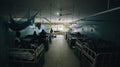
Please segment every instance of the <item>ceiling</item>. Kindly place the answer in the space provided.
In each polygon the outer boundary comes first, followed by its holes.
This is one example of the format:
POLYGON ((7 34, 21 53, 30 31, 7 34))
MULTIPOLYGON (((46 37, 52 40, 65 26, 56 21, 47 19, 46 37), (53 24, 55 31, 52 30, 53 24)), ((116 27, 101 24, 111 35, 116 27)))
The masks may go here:
POLYGON ((116 8, 111 9, 104 11, 100 12, 89 16, 81 19, 83 21, 107 21, 105 22, 110 21, 108 22, 113 21, 111 22, 116 21, 120 21, 120 13, 119 15, 120 11, 120 7, 118 7, 116 8))
POLYGON ((30 9, 30 13, 32 16, 35 12, 36 11, 40 10, 39 15, 37 15, 37 18, 43 17, 46 18, 52 22, 72 22, 80 19, 81 18, 97 13, 103 11, 107 10, 108 1, 111 1, 109 2, 110 6, 109 4, 109 9, 112 8, 119 6, 120 6, 120 1, 118 0, 1 0, 0 3, 0 16, 4 17, 2 16, 8 17, 10 12, 14 17, 20 18, 26 15, 28 10, 29 9, 30 9))

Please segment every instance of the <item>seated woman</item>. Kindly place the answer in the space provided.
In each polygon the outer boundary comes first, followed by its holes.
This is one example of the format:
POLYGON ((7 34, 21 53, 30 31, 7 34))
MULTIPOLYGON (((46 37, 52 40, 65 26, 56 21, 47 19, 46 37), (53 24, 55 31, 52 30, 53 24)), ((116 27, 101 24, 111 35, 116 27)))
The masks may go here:
POLYGON ((39 43, 38 42, 38 36, 36 32, 35 30, 32 36, 31 44, 31 48, 35 48, 34 49, 38 46, 39 43))
POLYGON ((39 42, 44 43, 45 43, 46 39, 46 34, 47 34, 43 28, 41 33, 40 31, 38 38, 39 40, 39 42))
POLYGON ((45 51, 48 51, 49 45, 47 44, 46 37, 47 37, 46 34, 47 34, 44 29, 41 30, 43 31, 39 33, 39 45, 43 43, 44 45, 45 51))
POLYGON ((38 39, 38 35, 37 35, 36 31, 34 31, 32 39, 33 40, 32 43, 37 43, 38 39))
POLYGON ((15 47, 20 47, 21 42, 20 37, 21 33, 20 32, 16 32, 15 43, 15 47))

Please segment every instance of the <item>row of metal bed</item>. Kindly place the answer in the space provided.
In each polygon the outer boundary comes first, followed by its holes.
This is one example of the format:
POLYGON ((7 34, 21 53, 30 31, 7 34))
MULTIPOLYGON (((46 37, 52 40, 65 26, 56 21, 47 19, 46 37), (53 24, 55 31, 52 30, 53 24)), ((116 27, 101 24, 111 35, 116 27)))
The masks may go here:
POLYGON ((101 39, 95 39, 88 37, 84 35, 82 35, 78 33, 66 33, 65 37, 70 47, 71 48, 73 49, 75 53, 78 57, 80 59, 81 67, 112 67, 116 66, 119 67, 120 65, 120 51, 119 53, 120 49, 119 48, 120 46, 119 46, 114 43, 110 41, 108 41, 101 39))
POLYGON ((26 64, 30 65, 30 67, 31 67, 32 64, 33 66, 34 67, 37 65, 40 65, 38 66, 42 67, 43 63, 44 65, 45 59, 45 57, 44 59, 46 48, 48 51, 49 47, 49 43, 51 42, 50 39, 51 41, 50 37, 51 38, 50 34, 47 34, 47 37, 45 42, 47 43, 39 43, 38 40, 36 42, 32 43, 31 42, 32 39, 27 37, 26 39, 26 37, 22 40, 25 40, 22 42, 25 42, 21 44, 25 44, 21 46, 23 47, 11 47, 9 54, 10 67, 17 67, 15 66, 20 67, 25 67, 26 64), (23 66, 19 66, 22 64, 23 64, 23 66), (27 47, 24 46, 28 45, 27 46, 27 47), (46 44, 47 46, 48 47, 45 46, 46 44))

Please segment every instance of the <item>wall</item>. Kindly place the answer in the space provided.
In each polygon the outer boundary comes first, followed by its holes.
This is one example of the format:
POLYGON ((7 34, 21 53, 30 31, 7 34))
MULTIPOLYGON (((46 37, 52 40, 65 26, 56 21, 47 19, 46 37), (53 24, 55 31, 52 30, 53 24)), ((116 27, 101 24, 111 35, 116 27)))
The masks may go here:
POLYGON ((8 57, 9 55, 9 47, 11 43, 12 45, 11 41, 12 43, 11 39, 12 41, 12 34, 9 32, 8 27, 6 23, 8 23, 3 19, 5 18, 0 18, 0 67, 8 67, 9 65, 9 61, 8 63, 9 59, 8 57))
POLYGON ((83 34, 84 34, 90 37, 97 38, 101 38, 105 40, 109 40, 118 43, 116 44, 120 44, 120 30, 119 32, 120 26, 118 25, 120 25, 119 21, 115 22, 93 22, 90 24, 85 23, 87 24, 85 24, 80 28, 77 30, 80 32, 83 34))

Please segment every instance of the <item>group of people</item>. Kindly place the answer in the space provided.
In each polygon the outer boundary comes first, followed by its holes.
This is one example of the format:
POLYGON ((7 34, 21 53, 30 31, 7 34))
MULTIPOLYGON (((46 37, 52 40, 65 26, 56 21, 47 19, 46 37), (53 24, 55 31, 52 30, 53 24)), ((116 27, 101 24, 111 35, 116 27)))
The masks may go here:
POLYGON ((46 34, 47 34, 43 28, 42 30, 39 34, 38 37, 39 43, 44 43, 45 45, 46 41, 46 36, 47 38, 46 34))
MULTIPOLYGON (((42 31, 39 33, 39 35, 37 35, 36 31, 34 31, 33 35, 32 35, 31 43, 36 43, 37 42, 39 45, 43 43, 45 47, 45 49, 48 49, 48 47, 46 43, 46 34, 47 34, 43 28, 42 31), (47 47, 47 48, 46 47, 47 47)), ((16 47, 18 47, 23 44, 21 44, 22 41, 20 37, 21 36, 21 33, 20 32, 16 32, 16 37, 15 37, 15 45, 16 45, 16 47)))

